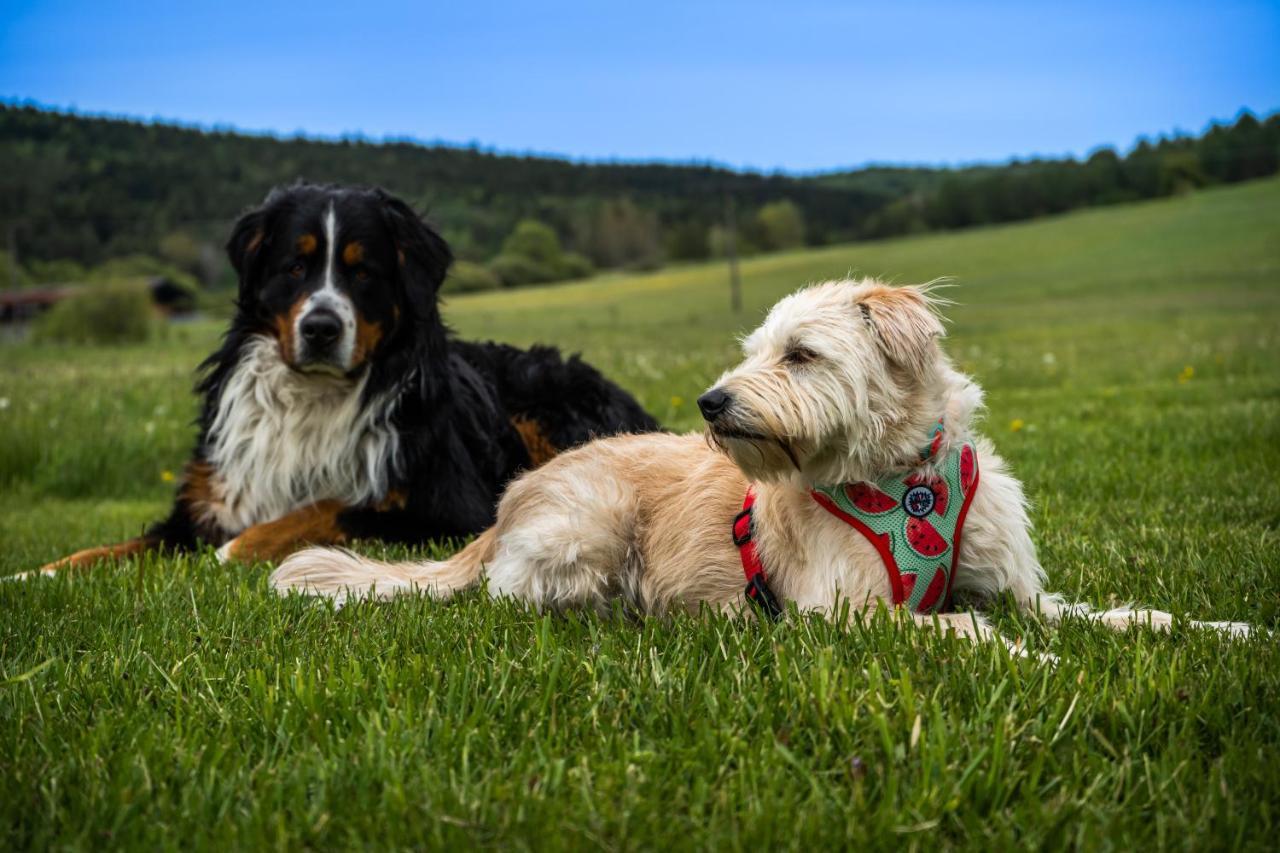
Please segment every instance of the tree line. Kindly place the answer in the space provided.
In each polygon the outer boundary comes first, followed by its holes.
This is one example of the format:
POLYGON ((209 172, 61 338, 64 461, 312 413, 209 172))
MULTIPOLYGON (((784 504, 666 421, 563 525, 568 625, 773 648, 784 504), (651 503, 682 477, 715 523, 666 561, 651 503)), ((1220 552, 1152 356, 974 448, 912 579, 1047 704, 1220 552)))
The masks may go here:
POLYGON ((1127 155, 1102 147, 1086 158, 1041 159, 955 169, 878 167, 812 176, 740 172, 708 165, 581 163, 546 157, 500 155, 473 147, 428 146, 409 142, 330 141, 273 137, 77 115, 13 104, 0 107, 0 245, 18 252, 0 264, 0 282, 13 275, 26 282, 65 281, 84 276, 109 261, 155 259, 211 287, 230 283, 219 248, 235 215, 262 198, 272 186, 301 179, 381 185, 414 204, 440 227, 461 259, 454 286, 476 289, 582 277, 597 269, 657 267, 668 262, 712 258, 726 251, 726 206, 735 207, 737 252, 745 254, 1025 219, 1087 206, 1150 198, 1273 174, 1280 168, 1280 113, 1262 120, 1245 111, 1232 124, 1215 124, 1199 137, 1180 135, 1140 141, 1127 155))

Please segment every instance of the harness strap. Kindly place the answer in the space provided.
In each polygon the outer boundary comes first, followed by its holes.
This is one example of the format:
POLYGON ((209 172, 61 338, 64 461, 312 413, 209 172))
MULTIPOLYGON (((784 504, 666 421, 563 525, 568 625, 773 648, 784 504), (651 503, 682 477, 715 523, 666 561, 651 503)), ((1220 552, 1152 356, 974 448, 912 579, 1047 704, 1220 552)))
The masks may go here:
POLYGON ((747 583, 745 593, 748 599, 759 608, 772 620, 777 621, 783 614, 783 607, 770 588, 756 544, 753 540, 753 508, 756 498, 753 487, 748 487, 744 499, 742 511, 735 517, 732 530, 733 542, 738 548, 747 583))
POLYGON ((892 551, 892 544, 889 535, 875 533, 860 520, 847 514, 825 495, 815 490, 811 492, 811 497, 826 510, 862 534, 876 550, 888 574, 890 583, 892 602, 895 607, 903 605, 907 598, 902 578, 892 551))

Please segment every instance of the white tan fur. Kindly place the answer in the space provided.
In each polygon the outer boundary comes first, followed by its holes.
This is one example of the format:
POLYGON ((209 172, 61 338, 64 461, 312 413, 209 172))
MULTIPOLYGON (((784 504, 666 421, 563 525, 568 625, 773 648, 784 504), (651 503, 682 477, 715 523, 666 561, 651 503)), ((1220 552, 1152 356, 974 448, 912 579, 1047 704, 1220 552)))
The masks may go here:
POLYGON ((360 403, 367 375, 359 381, 294 372, 278 355, 276 340, 263 336, 250 342, 220 396, 204 455, 219 475, 214 481, 215 499, 208 502, 216 517, 212 520, 233 535, 253 525, 277 519, 302 506, 326 499, 337 499, 353 506, 383 498, 398 451, 398 433, 388 424, 389 402, 360 403))
MULTIPOLYGON (((441 598, 484 578, 491 594, 516 596, 540 607, 605 607, 616 598, 645 614, 708 606, 730 610, 745 607, 743 570, 729 531, 749 482, 756 483, 755 540, 775 594, 802 610, 832 612, 841 600, 860 610, 891 598, 890 582, 878 554, 864 537, 817 505, 808 492, 813 485, 878 479, 891 473, 923 469, 918 450, 941 413, 946 415, 946 443, 976 442, 982 478, 967 519, 955 587, 983 598, 1009 590, 1021 607, 1054 621, 1070 613, 1120 629, 1136 623, 1167 630, 1173 618, 1162 611, 1121 609, 1098 612, 1048 593, 1032 540, 1023 490, 989 441, 974 432, 983 394, 970 378, 957 371, 938 345, 944 330, 928 286, 895 288, 864 280, 821 283, 782 299, 744 343, 744 360, 715 383, 733 398, 732 418, 716 420, 706 436, 651 434, 598 439, 514 480, 500 502, 496 525, 449 561, 387 565, 346 552, 311 548, 289 558, 271 575, 274 588, 326 595, 387 597, 417 588, 441 598)), ((969 637, 993 637, 986 621, 973 613, 946 613, 939 623, 969 637)), ((1247 634, 1242 623, 1191 623, 1247 634)))

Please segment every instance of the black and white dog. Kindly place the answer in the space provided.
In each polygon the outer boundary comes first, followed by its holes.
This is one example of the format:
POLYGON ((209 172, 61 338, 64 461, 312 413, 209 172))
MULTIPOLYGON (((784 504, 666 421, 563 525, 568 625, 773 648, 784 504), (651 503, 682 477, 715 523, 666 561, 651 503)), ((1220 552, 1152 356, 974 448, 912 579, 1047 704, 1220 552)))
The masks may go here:
POLYGON ((238 311, 220 349, 206 360, 197 390, 204 398, 199 437, 169 517, 130 542, 82 551, 43 568, 47 572, 156 548, 189 549, 201 542, 216 545, 221 558, 279 558, 304 543, 333 544, 364 537, 404 543, 470 535, 492 525, 498 496, 512 476, 594 436, 655 430, 658 425, 634 399, 587 364, 545 346, 524 350, 494 343, 465 343, 454 339, 438 313, 438 293, 452 258, 447 243, 408 206, 380 189, 300 184, 276 190, 236 224, 227 249, 239 277, 238 311))

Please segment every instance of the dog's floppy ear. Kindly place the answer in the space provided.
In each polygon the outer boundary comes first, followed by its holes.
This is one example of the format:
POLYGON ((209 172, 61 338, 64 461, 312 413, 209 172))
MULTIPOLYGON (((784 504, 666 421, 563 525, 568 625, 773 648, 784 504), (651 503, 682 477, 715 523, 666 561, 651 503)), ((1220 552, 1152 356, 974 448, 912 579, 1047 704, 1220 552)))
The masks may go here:
POLYGON ((877 343, 889 361, 909 371, 913 376, 922 377, 937 353, 937 339, 945 335, 945 329, 926 290, 916 287, 892 287, 877 285, 868 290, 858 301, 857 308, 866 322, 871 326, 877 343))
POLYGON ((438 291, 453 260, 452 252, 443 237, 424 221, 403 201, 379 189, 385 217, 393 237, 406 286, 412 297, 434 296, 438 291))
POLYGON ((266 207, 264 206, 244 214, 236 223, 226 246, 227 255, 233 266, 242 285, 248 277, 248 273, 259 254, 266 236, 266 207))

